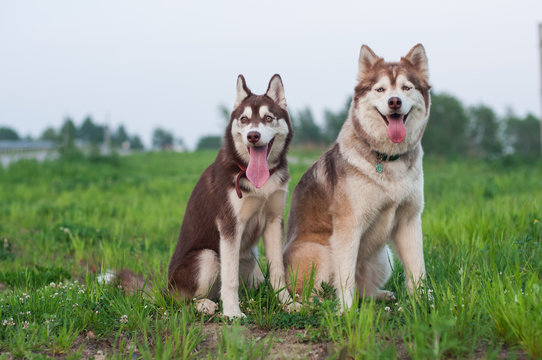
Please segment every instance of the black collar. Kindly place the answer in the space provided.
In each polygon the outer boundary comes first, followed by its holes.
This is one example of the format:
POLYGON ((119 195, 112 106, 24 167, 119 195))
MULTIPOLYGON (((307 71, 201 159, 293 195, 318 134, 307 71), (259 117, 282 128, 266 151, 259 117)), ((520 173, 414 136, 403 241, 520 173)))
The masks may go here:
POLYGON ((384 161, 390 161, 388 162, 394 161, 400 158, 403 154, 390 155, 378 152, 379 151, 374 150, 375 153, 379 162, 384 161))

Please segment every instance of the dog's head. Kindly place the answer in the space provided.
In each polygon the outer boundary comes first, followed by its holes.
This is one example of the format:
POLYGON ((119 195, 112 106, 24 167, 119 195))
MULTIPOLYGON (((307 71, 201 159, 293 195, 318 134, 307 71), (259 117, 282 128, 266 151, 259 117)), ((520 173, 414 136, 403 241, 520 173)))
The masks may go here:
POLYGON ((247 167, 246 173, 248 180, 258 188, 264 185, 270 175, 270 170, 280 164, 284 159, 293 134, 289 115, 287 110, 283 84, 280 76, 276 73, 270 80, 267 91, 264 95, 256 95, 251 93, 242 75, 238 75, 237 86, 237 95, 234 109, 231 115, 228 129, 237 155, 247 167))
POLYGON ((386 62, 365 45, 361 47, 359 62, 358 82, 353 100, 354 126, 375 150, 389 154, 398 154, 407 152, 421 140, 428 119, 430 104, 430 87, 428 81, 428 63, 424 48, 420 43, 411 49, 409 53, 398 62, 386 62))

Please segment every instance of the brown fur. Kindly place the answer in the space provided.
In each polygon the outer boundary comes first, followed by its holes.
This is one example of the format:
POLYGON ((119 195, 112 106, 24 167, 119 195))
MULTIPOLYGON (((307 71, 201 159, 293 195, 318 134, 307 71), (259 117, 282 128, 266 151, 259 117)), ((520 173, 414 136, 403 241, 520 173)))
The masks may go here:
MULTIPOLYGON (((421 166, 422 151, 420 141, 425 128, 429 111, 430 97, 425 54, 422 45, 416 45, 399 63, 389 63, 378 57, 367 47, 362 47, 359 64, 360 70, 349 115, 335 144, 304 174, 293 193, 288 221, 284 257, 287 274, 297 276, 296 291, 301 294, 304 281, 309 278, 311 271, 315 269, 315 284, 317 289, 322 281, 333 284, 344 303, 340 306, 350 307, 355 286, 360 294, 379 297, 389 297, 389 293, 379 290, 391 272, 391 265, 387 256, 387 242, 395 245, 408 273, 415 275, 414 284, 425 274, 423 259, 420 215, 423 208, 423 176, 421 166), (381 104, 383 98, 373 94, 379 93, 377 83, 386 85, 385 94, 389 98, 399 95, 410 102, 406 127, 408 135, 401 144, 392 143, 385 130, 387 125, 382 118, 382 112, 375 107, 381 104), (394 161, 385 162, 383 172, 377 173, 375 166, 381 161, 378 154, 394 155, 394 161), (413 93, 407 92, 398 82, 405 78, 414 88, 413 93)), ((409 290, 414 285, 409 281, 409 290)))
MULTIPOLYGON (((227 195, 235 188, 235 178, 240 170, 238 164, 247 167, 247 163, 236 152, 231 132, 234 119, 238 118, 247 105, 253 108, 254 118, 252 122, 256 124, 263 121, 259 116, 257 109, 263 105, 267 105, 272 112, 287 120, 289 131, 286 142, 279 157, 279 163, 274 169, 273 176, 280 178, 280 183, 286 184, 289 179, 286 156, 293 132, 291 128, 288 112, 280 106, 267 95, 255 95, 250 92, 243 79, 243 87, 248 96, 232 112, 224 137, 224 143, 215 160, 203 173, 190 196, 181 228, 176 248, 171 259, 168 273, 169 289, 183 297, 193 297, 197 287, 196 281, 199 269, 196 265, 197 258, 202 249, 212 250, 220 259, 220 249, 219 244, 221 233, 226 239, 235 237, 236 220, 227 195), (217 223, 221 223, 220 232, 217 223)), ((264 229, 260 227, 250 229, 250 233, 245 233, 244 236, 252 240, 244 245, 248 247, 254 246, 262 235, 264 229)), ((249 189, 240 182, 240 188, 244 193, 249 189)))

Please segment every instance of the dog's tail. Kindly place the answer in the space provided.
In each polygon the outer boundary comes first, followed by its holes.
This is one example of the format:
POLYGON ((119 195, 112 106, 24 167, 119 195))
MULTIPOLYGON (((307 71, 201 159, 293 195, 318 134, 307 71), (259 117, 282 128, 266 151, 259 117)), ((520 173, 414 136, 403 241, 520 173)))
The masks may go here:
POLYGON ((142 275, 133 272, 129 270, 113 270, 109 269, 103 274, 99 275, 97 279, 99 283, 108 284, 117 283, 121 287, 125 294, 132 296, 137 293, 149 298, 152 299, 152 285, 150 281, 145 279, 142 275))

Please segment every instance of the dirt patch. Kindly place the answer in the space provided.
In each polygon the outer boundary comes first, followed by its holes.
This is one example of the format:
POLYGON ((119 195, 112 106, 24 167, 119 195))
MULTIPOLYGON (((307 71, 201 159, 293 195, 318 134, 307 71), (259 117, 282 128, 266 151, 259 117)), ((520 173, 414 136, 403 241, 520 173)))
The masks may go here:
MULTIPOLYGON (((273 344, 267 359, 290 359, 294 356, 311 360, 315 360, 326 359, 333 350, 333 345, 328 343, 310 343, 303 340, 305 334, 303 330, 296 329, 269 331, 250 326, 243 326, 243 336, 248 340, 265 341, 267 336, 273 336, 273 344)), ((97 339, 87 334, 77 337, 71 350, 65 353, 55 356, 56 359, 62 359, 69 355, 80 351, 80 359, 89 360, 100 360, 109 358, 114 353, 128 353, 129 349, 119 349, 118 341, 111 339, 97 339)), ((216 354, 221 329, 223 325, 216 323, 205 323, 203 327, 202 335, 204 339, 197 348, 197 359, 206 359, 211 355, 216 354)), ((132 358, 134 360, 140 358, 139 352, 135 349, 132 358)))
MULTIPOLYGON (((271 331, 261 329, 250 325, 244 327, 243 335, 249 339, 260 339, 262 340, 268 336, 273 336, 273 344, 268 359, 290 359, 294 356, 313 360, 326 359, 332 349, 332 344, 324 343, 310 343, 303 340, 305 336, 305 331, 297 329, 286 329, 271 331)), ((206 336, 198 349, 200 352, 198 358, 207 358, 208 354, 216 354, 219 334, 223 325, 215 323, 212 323, 203 325, 203 335, 206 336)))

